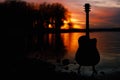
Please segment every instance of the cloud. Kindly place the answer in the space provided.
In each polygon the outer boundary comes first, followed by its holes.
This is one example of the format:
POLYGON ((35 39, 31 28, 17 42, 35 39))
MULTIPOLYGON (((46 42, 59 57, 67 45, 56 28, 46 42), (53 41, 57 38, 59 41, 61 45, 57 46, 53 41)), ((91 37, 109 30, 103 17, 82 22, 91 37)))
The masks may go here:
POLYGON ((115 10, 114 8, 114 12, 115 12, 113 16, 110 16, 112 17, 108 20, 116 26, 116 27, 120 27, 120 9, 116 8, 115 10))
POLYGON ((114 0, 116 3, 116 5, 120 5, 120 0, 114 0))
POLYGON ((120 0, 115 0, 113 1, 120 2, 120 0))
POLYGON ((111 28, 120 27, 120 9, 118 8, 116 8, 112 7, 114 8, 108 7, 94 7, 92 11, 91 12, 90 17, 90 21, 91 27, 96 28, 111 28))
POLYGON ((120 0, 86 0, 89 2, 93 5, 95 6, 106 7, 119 7, 120 9, 120 0))

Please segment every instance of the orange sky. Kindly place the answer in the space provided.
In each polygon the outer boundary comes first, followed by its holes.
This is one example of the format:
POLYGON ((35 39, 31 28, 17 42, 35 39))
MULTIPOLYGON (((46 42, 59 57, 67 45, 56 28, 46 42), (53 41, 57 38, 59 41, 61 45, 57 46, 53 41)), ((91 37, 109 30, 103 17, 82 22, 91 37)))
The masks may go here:
POLYGON ((85 28, 85 16, 84 7, 83 7, 85 3, 90 3, 91 5, 90 20, 90 28, 113 28, 120 27, 120 0, 23 0, 25 1, 35 3, 41 3, 46 2, 51 3, 55 3, 57 2, 63 4, 68 10, 71 14, 71 21, 72 21, 74 25, 73 27, 76 28, 85 28))

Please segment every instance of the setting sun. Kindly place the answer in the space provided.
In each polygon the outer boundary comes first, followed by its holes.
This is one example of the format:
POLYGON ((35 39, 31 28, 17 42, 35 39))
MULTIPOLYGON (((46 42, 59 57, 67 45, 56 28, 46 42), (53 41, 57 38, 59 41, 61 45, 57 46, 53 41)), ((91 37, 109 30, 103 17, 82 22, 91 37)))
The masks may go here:
POLYGON ((74 26, 73 24, 73 28, 80 29, 84 27, 80 24, 86 24, 84 22, 82 23, 79 19, 73 18, 71 18, 71 22, 73 22, 74 26))
POLYGON ((64 22, 64 26, 61 27, 61 29, 83 29, 84 27, 85 26, 81 26, 85 24, 86 23, 81 21, 83 20, 80 21, 80 20, 76 18, 72 18, 68 21, 65 20, 64 22))

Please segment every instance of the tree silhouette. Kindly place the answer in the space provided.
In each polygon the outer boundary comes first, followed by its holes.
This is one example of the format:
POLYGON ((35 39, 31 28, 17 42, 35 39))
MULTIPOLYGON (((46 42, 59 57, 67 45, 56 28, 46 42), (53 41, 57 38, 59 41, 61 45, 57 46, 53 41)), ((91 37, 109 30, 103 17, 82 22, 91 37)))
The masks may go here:
POLYGON ((39 21, 38 19, 39 26, 41 30, 45 28, 49 28, 49 24, 50 25, 57 30, 59 30, 62 25, 64 25, 64 20, 67 20, 68 11, 62 4, 58 3, 49 4, 47 3, 42 3, 44 4, 40 4, 39 9, 39 21))
POLYGON ((39 19, 38 24, 39 22, 39 27, 41 27, 41 29, 48 28, 49 23, 50 19, 51 14, 50 16, 51 11, 50 13, 51 7, 50 9, 50 4, 44 3, 42 4, 40 4, 39 9, 39 19))
POLYGON ((52 3, 52 18, 54 22, 56 30, 59 30, 62 25, 64 25, 64 20, 68 19, 67 18, 66 15, 67 17, 67 11, 66 7, 65 9, 63 5, 58 3, 54 3, 53 5, 52 3))

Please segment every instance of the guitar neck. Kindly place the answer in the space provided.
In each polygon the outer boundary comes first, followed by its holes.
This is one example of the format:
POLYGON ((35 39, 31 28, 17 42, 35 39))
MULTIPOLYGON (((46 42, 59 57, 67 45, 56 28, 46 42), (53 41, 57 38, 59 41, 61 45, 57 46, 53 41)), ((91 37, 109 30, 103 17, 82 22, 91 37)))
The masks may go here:
POLYGON ((90 4, 88 3, 86 3, 85 6, 86 18, 86 35, 88 39, 90 39, 89 32, 89 16, 90 8, 90 4))
POLYGON ((86 35, 88 39, 90 38, 89 29, 89 13, 86 13, 86 35))

